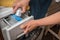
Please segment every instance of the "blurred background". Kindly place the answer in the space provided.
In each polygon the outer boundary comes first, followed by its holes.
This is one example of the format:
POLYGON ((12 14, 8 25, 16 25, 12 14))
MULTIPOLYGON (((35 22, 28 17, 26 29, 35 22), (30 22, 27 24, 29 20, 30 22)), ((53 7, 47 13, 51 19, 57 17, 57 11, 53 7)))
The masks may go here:
POLYGON ((14 0, 0 0, 0 6, 12 7, 13 3, 14 3, 14 0))

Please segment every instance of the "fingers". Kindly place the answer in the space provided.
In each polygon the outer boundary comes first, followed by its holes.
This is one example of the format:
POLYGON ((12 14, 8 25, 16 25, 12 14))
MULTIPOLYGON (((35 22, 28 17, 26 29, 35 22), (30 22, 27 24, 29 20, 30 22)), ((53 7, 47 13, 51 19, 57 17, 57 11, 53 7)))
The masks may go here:
POLYGON ((29 30, 27 27, 24 31, 24 34, 26 34, 30 31, 29 30))
MULTIPOLYGON (((13 12, 14 14, 20 6, 21 5, 17 6, 19 5, 15 6, 14 5, 13 12)), ((26 12, 26 7, 24 6, 20 8, 22 9, 21 12, 24 13, 26 12)))
POLYGON ((24 30, 24 34, 28 34, 26 33, 31 32, 34 28, 35 30, 35 26, 31 25, 33 26, 26 26, 28 27, 24 30))
POLYGON ((13 5, 13 10, 15 8, 16 4, 15 2, 13 5))
POLYGON ((14 2, 13 9, 13 13, 15 13, 19 7, 22 7, 20 2, 16 2, 15 4, 14 2))
POLYGON ((32 28, 30 25, 26 25, 24 26, 25 30, 24 28, 24 34, 26 34, 31 31, 31 27, 32 28))
POLYGON ((13 10, 13 13, 15 13, 18 8, 18 6, 15 6, 13 10))
POLYGON ((27 24, 28 23, 21 25, 20 28, 24 29, 24 34, 28 33, 29 31, 28 32, 30 25, 29 23, 27 24))
POLYGON ((24 24, 20 26, 21 29, 25 29, 27 25, 24 24))
POLYGON ((13 6, 13 13, 15 13, 19 7, 20 8, 22 9, 21 12, 24 13, 26 9, 25 5, 24 7, 23 4, 20 2, 17 3, 16 1, 13 6))
POLYGON ((22 9, 22 13, 25 13, 26 11, 26 6, 23 6, 22 9))
POLYGON ((27 26, 31 25, 28 23, 30 22, 27 22, 23 24, 19 27, 23 29, 27 28, 27 26))
POLYGON ((13 4, 13 9, 14 9, 19 1, 20 0, 15 0, 13 4))
POLYGON ((29 28, 29 32, 35 29, 37 27, 35 25, 31 25, 29 28))

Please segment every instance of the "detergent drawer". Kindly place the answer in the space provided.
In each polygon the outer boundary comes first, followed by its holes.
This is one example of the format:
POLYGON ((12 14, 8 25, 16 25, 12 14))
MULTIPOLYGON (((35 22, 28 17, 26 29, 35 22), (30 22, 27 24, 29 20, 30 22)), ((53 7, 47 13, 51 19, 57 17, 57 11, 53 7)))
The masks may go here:
POLYGON ((8 20, 7 23, 5 22, 6 20, 7 19, 3 18, 0 20, 1 22, 1 27, 4 39, 5 40, 15 40, 20 37, 24 35, 23 31, 24 30, 20 28, 20 25, 22 25, 27 22, 31 20, 33 20, 33 16, 28 16, 30 17, 27 17, 22 20, 17 22, 18 21, 9 21, 12 22, 16 22, 12 24, 13 25, 9 24, 8 20), (4 22, 4 20, 5 20, 5 21, 4 22))
POLYGON ((22 20, 20 21, 18 21, 11 17, 12 11, 12 9, 10 8, 4 8, 2 9, 1 7, 0 13, 1 11, 0 16, 0 24, 2 32, 4 39, 5 40, 15 40, 20 37, 24 35, 23 31, 24 30, 20 28, 20 25, 22 25, 27 22, 31 20, 33 20, 33 16, 28 16, 28 12, 25 13, 21 15, 22 20))
POLYGON ((10 17, 12 16, 9 15, 1 18, 0 20, 0 24, 2 32, 4 39, 5 40, 15 40, 20 37, 24 35, 23 31, 24 30, 20 28, 20 25, 22 25, 27 22, 31 20, 33 20, 33 16, 29 16, 26 14, 22 14, 21 16, 22 20, 21 21, 17 21, 14 19, 10 17))

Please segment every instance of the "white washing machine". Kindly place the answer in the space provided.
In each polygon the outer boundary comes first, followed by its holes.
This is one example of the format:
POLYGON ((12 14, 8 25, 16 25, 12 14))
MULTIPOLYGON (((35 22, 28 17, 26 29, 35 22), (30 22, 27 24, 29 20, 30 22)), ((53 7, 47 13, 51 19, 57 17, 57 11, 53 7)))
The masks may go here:
POLYGON ((23 31, 24 30, 20 28, 20 24, 21 25, 29 21, 34 19, 33 16, 28 16, 27 13, 25 13, 21 15, 22 19, 21 21, 16 21, 16 20, 11 18, 10 16, 12 13, 12 8, 7 8, 3 7, 3 9, 1 6, 0 11, 0 24, 2 32, 4 39, 5 40, 15 40, 20 37, 24 35, 23 31))

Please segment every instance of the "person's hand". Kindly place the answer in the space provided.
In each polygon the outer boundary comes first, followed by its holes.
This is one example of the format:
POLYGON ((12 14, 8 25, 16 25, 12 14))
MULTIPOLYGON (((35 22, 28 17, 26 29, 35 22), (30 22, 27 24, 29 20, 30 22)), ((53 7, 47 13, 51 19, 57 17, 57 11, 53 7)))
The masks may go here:
POLYGON ((24 32, 25 34, 31 31, 39 26, 38 23, 38 21, 36 20, 32 20, 28 22, 27 23, 20 26, 20 28, 24 29, 24 32))
POLYGON ((22 13, 24 13, 26 11, 26 7, 29 5, 29 1, 31 0, 23 0, 19 1, 21 0, 16 0, 13 6, 13 12, 15 13, 18 8, 21 8, 22 9, 22 13))

